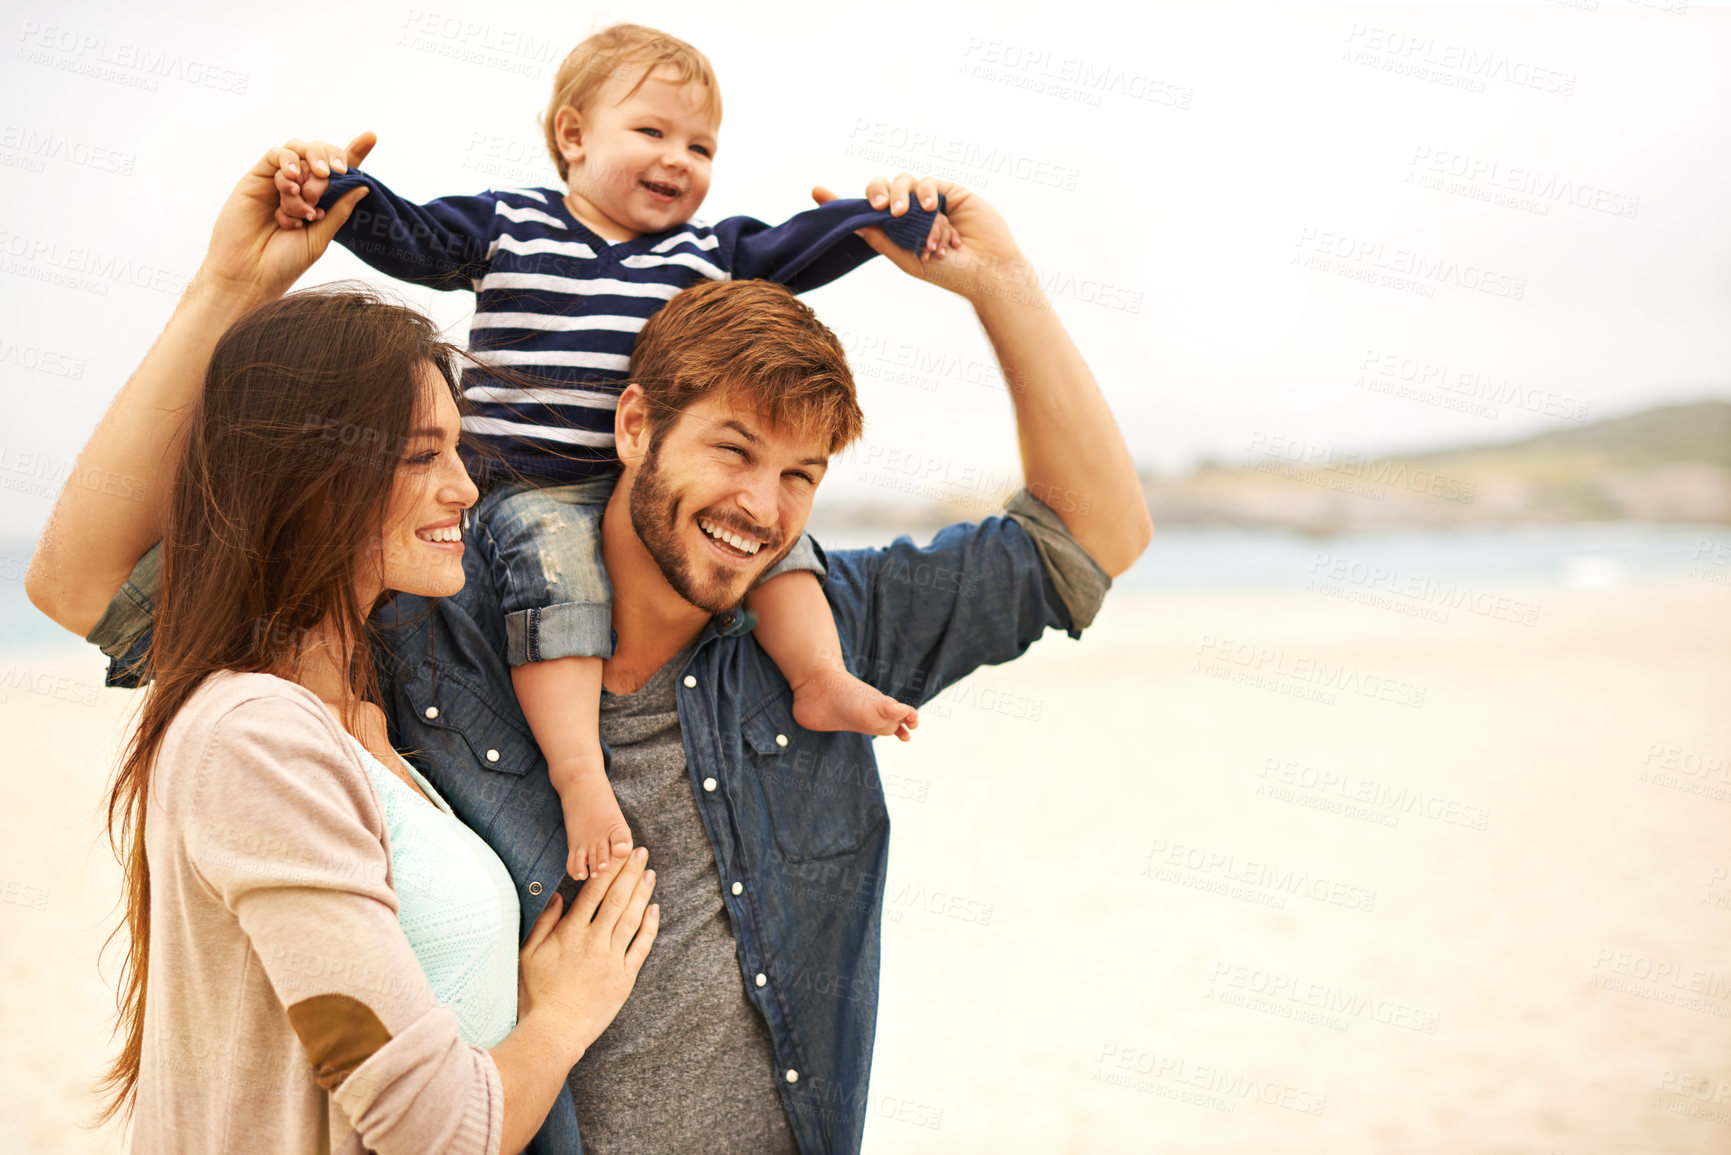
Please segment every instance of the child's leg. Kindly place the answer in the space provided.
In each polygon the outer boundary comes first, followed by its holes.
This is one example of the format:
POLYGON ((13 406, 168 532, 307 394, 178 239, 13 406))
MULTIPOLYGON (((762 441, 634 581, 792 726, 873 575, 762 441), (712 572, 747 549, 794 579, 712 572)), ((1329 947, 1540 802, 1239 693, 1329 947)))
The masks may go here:
POLYGON ((752 588, 745 603, 758 620, 755 635, 794 689, 794 719, 807 730, 849 730, 878 735, 894 734, 905 742, 918 722, 917 711, 849 674, 843 661, 838 631, 827 601, 813 572, 785 572, 752 588))
POLYGON ((560 796, 568 842, 568 872, 576 879, 585 879, 590 871, 602 872, 631 852, 633 840, 606 774, 598 729, 603 660, 598 657, 567 657, 526 663, 512 668, 513 685, 520 705, 547 762, 549 778, 560 796))
POLYGON ((507 653, 518 702, 547 761, 550 780, 559 794, 568 846, 567 871, 582 880, 618 861, 633 848, 632 837, 606 775, 598 722, 603 660, 612 653, 610 589, 600 555, 599 521, 612 485, 611 478, 559 486, 505 485, 483 497, 476 509, 477 536, 483 540, 505 614, 507 653))

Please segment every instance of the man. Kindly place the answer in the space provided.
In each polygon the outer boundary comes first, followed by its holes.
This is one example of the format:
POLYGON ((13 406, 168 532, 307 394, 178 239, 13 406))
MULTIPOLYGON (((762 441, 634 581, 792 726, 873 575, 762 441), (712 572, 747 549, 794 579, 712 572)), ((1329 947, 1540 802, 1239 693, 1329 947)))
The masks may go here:
MULTIPOLYGON (((628 821, 657 868, 661 933, 626 1008, 580 1063, 534 1146, 539 1151, 671 1150, 858 1151, 863 1131, 875 1018, 888 820, 868 736, 803 731, 793 723, 788 684, 755 641, 739 604, 750 584, 800 535, 835 442, 826 423, 796 408, 782 413, 730 370, 781 338, 833 359, 851 405, 851 382, 839 344, 792 297, 766 298, 760 284, 703 285, 668 304, 642 336, 633 358, 691 356, 678 402, 634 384, 619 401, 615 430, 624 473, 606 501, 602 533, 618 644, 605 669, 601 733, 613 752, 609 773, 628 821), (772 332, 728 345, 745 311, 772 332)), ((829 553, 825 587, 850 671, 879 690, 918 706, 975 668, 1015 658, 1050 626, 1080 636, 1110 584, 1145 548, 1151 529, 1128 451, 1084 362, 1049 307, 1000 216, 963 188, 905 177, 869 190, 875 201, 943 194, 964 246, 936 264, 906 254, 872 229, 866 239, 905 271, 959 293, 973 305, 1011 386, 1027 487, 998 519, 946 529, 923 550, 904 538, 886 549, 829 553)), ((417 756, 424 772, 506 863, 532 916, 561 883, 566 853, 559 803, 511 690, 502 617, 479 542, 466 554, 463 592, 434 602, 402 596, 380 615, 386 650, 380 661, 394 746, 417 756)), ((123 671, 148 645, 149 556, 89 632, 123 671)))

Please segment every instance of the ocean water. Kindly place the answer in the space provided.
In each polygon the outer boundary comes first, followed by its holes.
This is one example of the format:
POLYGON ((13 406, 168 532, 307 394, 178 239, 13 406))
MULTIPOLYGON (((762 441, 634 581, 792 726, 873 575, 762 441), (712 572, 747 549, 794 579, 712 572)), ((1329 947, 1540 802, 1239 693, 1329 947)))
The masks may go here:
MULTIPOLYGON (((1265 530, 1158 530, 1149 549, 1114 588, 1153 591, 1301 590, 1314 580, 1330 580, 1383 588, 1459 584, 1492 591, 1508 588, 1609 589, 1640 581, 1689 578, 1731 589, 1731 525, 1655 525, 1620 522, 1442 531, 1389 532, 1321 537, 1265 530)), ((25 597, 23 580, 32 543, 0 546, 0 647, 81 647, 81 643, 37 611, 25 597)), ((832 550, 882 545, 895 536, 893 530, 834 527, 818 531, 819 541, 832 550)), ((929 541, 933 531, 911 533, 917 542, 929 541)))
MULTIPOLYGON (((1390 587, 1414 582, 1470 584, 1475 587, 1615 588, 1636 581, 1691 577, 1725 586, 1731 570, 1731 526, 1615 522, 1445 531, 1432 530, 1315 536, 1272 530, 1157 529, 1150 547, 1114 588, 1167 591, 1249 590, 1301 590, 1315 579, 1329 579, 1390 587)), ((894 532, 840 529, 816 534, 827 549, 883 544, 894 532)), ((919 542, 929 541, 932 531, 910 534, 919 542)))

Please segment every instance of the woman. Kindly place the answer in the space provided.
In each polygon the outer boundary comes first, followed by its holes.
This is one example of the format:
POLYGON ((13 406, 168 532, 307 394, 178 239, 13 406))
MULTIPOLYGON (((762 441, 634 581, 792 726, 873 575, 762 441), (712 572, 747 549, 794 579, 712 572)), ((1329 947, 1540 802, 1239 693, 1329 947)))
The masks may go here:
POLYGON ((126 870, 128 953, 119 1000, 124 1049, 108 1074, 106 1112, 133 1118, 133 1151, 520 1151, 537 1131, 571 1068, 623 1005, 659 925, 643 854, 584 887, 567 919, 555 894, 518 953, 516 894, 500 861, 388 745, 368 643, 367 616, 393 590, 440 597, 463 587, 462 545, 454 529, 477 494, 456 454, 460 416, 446 347, 423 316, 360 292, 282 293, 320 254, 358 197, 345 198, 313 229, 278 231, 272 177, 285 158, 274 149, 239 184, 220 214, 205 262, 173 318, 86 446, 32 561, 31 599, 64 626, 87 634, 136 561, 161 538, 163 575, 150 668, 154 683, 108 800, 110 829, 126 870), (89 479, 128 476, 125 491, 89 479))

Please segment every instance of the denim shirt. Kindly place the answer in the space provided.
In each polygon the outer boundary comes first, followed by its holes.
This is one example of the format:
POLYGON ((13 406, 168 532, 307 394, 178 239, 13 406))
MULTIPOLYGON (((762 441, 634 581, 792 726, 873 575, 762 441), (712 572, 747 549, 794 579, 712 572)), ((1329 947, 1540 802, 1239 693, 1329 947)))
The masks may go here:
MULTIPOLYGON (((793 721, 791 688, 752 635, 750 615, 737 609, 708 623, 680 677, 678 704, 692 787, 713 850, 737 943, 746 992, 769 1026, 781 1099, 803 1153, 859 1151, 875 1028, 889 820, 869 735, 805 731, 793 721)), ((826 552, 824 585, 850 671, 882 691, 917 707, 977 667, 1013 660, 1050 626, 1080 637, 1111 582, 1052 511, 1023 490, 1001 516, 944 529, 923 549, 904 536, 885 548, 826 552)), ((563 880, 567 852, 560 802, 511 688, 503 616, 480 549, 465 551, 465 589, 442 600, 400 595, 375 615, 383 644, 377 651, 392 739, 505 862, 522 901, 524 932, 563 880)), ((148 646, 157 553, 151 551, 89 636, 111 656, 110 684, 136 685, 148 646)), ((582 1148, 568 1087, 562 1093, 530 1150, 575 1155, 582 1148)))

